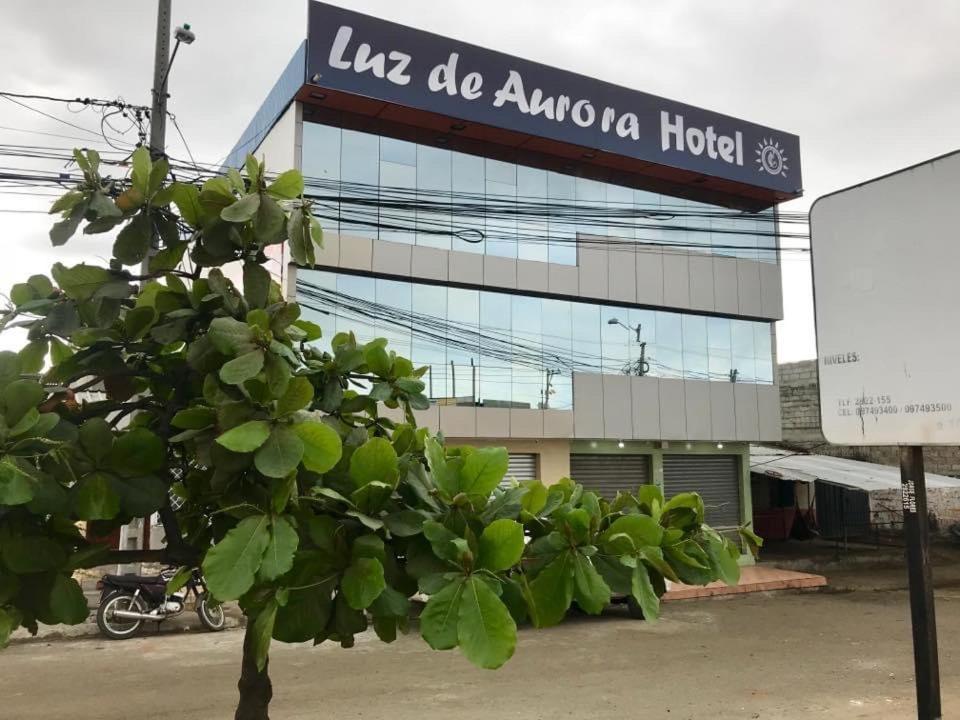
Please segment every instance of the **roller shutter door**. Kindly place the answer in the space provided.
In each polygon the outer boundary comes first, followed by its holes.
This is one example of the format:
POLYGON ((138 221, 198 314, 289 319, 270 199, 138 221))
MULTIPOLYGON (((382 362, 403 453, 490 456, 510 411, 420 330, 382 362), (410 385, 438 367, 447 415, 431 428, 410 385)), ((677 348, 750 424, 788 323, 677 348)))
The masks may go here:
POLYGON ((583 485, 585 489, 592 491, 607 499, 613 499, 618 491, 635 492, 640 485, 649 483, 650 471, 649 455, 613 454, 572 454, 570 458, 572 479, 583 485))
POLYGON ((740 525, 740 479, 739 456, 731 455, 679 455, 665 454, 663 458, 664 491, 667 498, 682 492, 697 492, 702 496, 706 509, 706 522, 715 527, 732 527, 740 525))
POLYGON ((537 454, 533 453, 510 453, 508 459, 508 470, 503 482, 508 483, 513 479, 519 482, 537 479, 537 454))

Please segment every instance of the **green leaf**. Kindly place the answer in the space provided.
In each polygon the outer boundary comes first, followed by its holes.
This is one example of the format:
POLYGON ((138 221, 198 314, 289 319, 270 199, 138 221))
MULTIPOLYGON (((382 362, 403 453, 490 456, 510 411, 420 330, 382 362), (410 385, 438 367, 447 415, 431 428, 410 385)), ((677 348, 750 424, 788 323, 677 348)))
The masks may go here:
POLYGON ((270 581, 275 580, 288 572, 293 566, 294 558, 299 542, 299 537, 296 530, 287 517, 280 516, 274 520, 270 528, 270 541, 264 553, 258 576, 261 580, 270 581))
POLYGON ((231 429, 217 438, 216 442, 231 451, 242 453, 253 452, 263 445, 271 433, 271 427, 269 423, 262 420, 252 420, 231 429))
POLYGON ((272 353, 266 353, 264 369, 266 384, 271 397, 280 397, 285 393, 291 378, 291 371, 288 362, 272 353))
POLYGON ((205 579, 210 590, 217 599, 222 601, 238 599, 252 587, 256 573, 260 568, 264 554, 271 540, 269 529, 269 518, 265 515, 254 515, 241 520, 239 524, 225 535, 223 539, 207 551, 202 565, 205 579))
POLYGON ((372 516, 376 516, 383 508, 393 493, 393 486, 378 481, 374 481, 364 485, 356 490, 351 495, 351 499, 361 513, 372 516))
POLYGON ((26 414, 29 409, 34 408, 46 397, 43 388, 38 382, 31 380, 17 380, 8 384, 0 393, 0 401, 5 409, 4 417, 8 425, 13 426, 26 414))
POLYGON ((203 224, 203 218, 204 214, 200 202, 199 191, 193 184, 181 183, 177 182, 172 185, 173 201, 176 205, 182 219, 193 228, 200 228, 203 224))
POLYGON ((243 290, 245 299, 251 308, 262 308, 266 307, 272 280, 268 271, 260 264, 256 262, 246 261, 243 266, 243 290))
POLYGON ((220 215, 221 219, 225 221, 242 223, 251 220, 258 211, 260 204, 260 195, 257 193, 250 193, 242 197, 232 204, 222 209, 220 215))
POLYGON ((425 442, 424 451, 433 479, 438 488, 444 492, 452 499, 460 490, 459 470, 455 462, 451 462, 446 459, 444 446, 434 438, 428 438, 425 442))
POLYGON ((29 574, 59 569, 66 563, 67 554, 61 545, 48 537, 38 536, 15 535, 5 539, 0 548, 0 553, 7 568, 17 574, 29 574))
POLYGON ((477 576, 471 576, 465 582, 461 600, 459 604, 458 639, 461 650, 470 662, 480 667, 491 669, 497 669, 513 656, 516 644, 516 625, 508 609, 487 583, 477 576))
POLYGON ((526 491, 521 500, 522 509, 532 515, 539 513, 546 505, 548 494, 546 486, 540 480, 532 480, 522 484, 526 491))
POLYGON ((563 618, 572 602, 574 586, 573 575, 573 560, 571 551, 563 551, 544 567, 530 584, 530 598, 533 602, 530 616, 536 627, 546 627, 558 624, 563 618))
POLYGON ((86 520, 105 520, 114 518, 120 512, 120 499, 111 486, 107 474, 96 472, 83 477, 72 489, 74 511, 79 518, 86 520))
POLYGON ((224 364, 220 369, 219 376, 224 383, 232 385, 240 385, 259 374, 264 364, 264 351, 257 349, 242 355, 224 364))
POLYGON ((398 477, 398 460, 396 452, 391 443, 384 438, 372 438, 359 447, 351 456, 349 472, 355 484, 359 487, 371 482, 378 481, 395 487, 398 477))
POLYGON ((506 449, 502 447, 477 448, 467 456, 459 473, 460 483, 459 491, 470 495, 488 497, 503 479, 507 471, 508 465, 508 454, 506 449))
POLYGON ((462 551, 458 541, 462 540, 443 525, 435 521, 429 520, 423 523, 423 533, 430 543, 434 553, 438 557, 453 563, 460 564, 462 551))
POLYGON ((208 329, 207 336, 220 353, 231 356, 248 352, 254 349, 253 338, 253 330, 250 326, 231 317, 223 317, 212 320, 208 329))
POLYGON ((293 425, 292 429, 302 441, 304 449, 302 461, 305 468, 313 472, 321 474, 328 472, 338 463, 342 455, 342 443, 338 434, 326 424, 317 422, 304 422, 293 425))
POLYGON ((40 420, 41 415, 37 408, 29 408, 26 412, 14 426, 9 429, 8 433, 10 438, 15 438, 34 429, 40 420))
MULTIPOLYGON (((613 542, 612 538, 617 535, 626 535, 633 544, 633 550, 646 546, 659 546, 662 538, 663 528, 654 520, 650 517, 645 515, 625 515, 616 519, 603 534, 601 541, 607 544, 613 542)), ((627 551, 620 549, 620 553, 627 551)))
POLYGON ((150 475, 139 477, 125 478, 111 474, 110 479, 112 488, 120 498, 121 506, 126 514, 136 517, 143 517, 156 511, 165 503, 167 496, 167 486, 158 476, 150 475))
POLYGON ((288 240, 290 251, 292 261, 299 265, 312 265, 315 258, 311 248, 308 244, 304 229, 303 216, 299 214, 294 214, 289 220, 287 224, 288 240))
POLYGON ((109 463, 112 468, 121 474, 129 477, 148 474, 158 471, 164 467, 166 459, 166 450, 164 442, 159 436, 147 429, 138 427, 122 433, 116 438, 109 456, 109 463))
POLYGON ((641 607, 645 620, 654 621, 659 617, 659 607, 660 601, 652 585, 646 566, 639 562, 633 570, 631 581, 631 590, 633 596, 641 607))
POLYGON ((0 607, 0 649, 7 647, 12 632, 19 626, 20 620, 19 612, 13 608, 6 608, 0 607))
POLYGON ((63 246, 76 231, 88 208, 88 201, 82 200, 71 208, 68 216, 54 224, 49 231, 49 236, 53 246, 63 246))
POLYGON ((365 361, 371 372, 381 377, 389 377, 392 363, 384 347, 374 341, 366 346, 364 350, 365 361))
POLYGON ((420 628, 422 636, 427 643, 435 650, 446 650, 457 646, 461 599, 466 585, 466 579, 461 577, 456 581, 448 585, 430 597, 420 616, 420 628))
POLYGON ((261 195, 258 210, 254 219, 253 227, 256 240, 265 245, 277 243, 283 241, 283 231, 286 214, 277 202, 268 195, 261 195))
POLYGON ((611 590, 596 569, 590 559, 578 551, 574 555, 574 598, 582 609, 589 614, 599 614, 606 606, 610 602, 611 590))
POLYGON ((98 463, 107 457, 112 447, 114 440, 114 435, 104 418, 95 417, 86 421, 79 429, 79 437, 80 445, 91 459, 98 463))
POLYGON ((304 446, 298 435, 288 427, 279 426, 274 428, 267 439, 257 451, 254 460, 256 468, 265 476, 276 478, 284 478, 296 469, 304 455, 304 446))
POLYGON ((712 568, 717 577, 728 585, 733 586, 737 585, 740 575, 740 569, 738 561, 739 553, 736 545, 721 536, 707 536, 705 549, 712 568))
POLYGON ((60 263, 56 263, 52 269, 52 273, 59 286, 69 298, 77 300, 86 300, 90 298, 104 285, 112 279, 110 271, 105 268, 83 264, 76 265, 69 268, 60 263))
POLYGON ((173 576, 166 584, 165 594, 171 595, 184 587, 193 575, 193 569, 186 566, 181 566, 173 576))
POLYGON ((297 376, 291 379, 284 394, 277 402, 277 407, 276 414, 279 416, 297 411, 307 407, 314 397, 314 392, 313 385, 307 377, 297 376))
POLYGON ((524 539, 523 526, 514 520, 506 519, 501 519, 493 522, 485 528, 479 540, 478 567, 497 572, 505 571, 519 563, 524 549, 524 539))
POLYGON ((216 412, 211 408, 200 406, 194 406, 180 411, 175 414, 171 421, 171 425, 177 428, 186 429, 203 429, 213 425, 216 421, 216 412))
POLYGON ((262 672, 266 666, 271 640, 273 634, 278 608, 278 604, 275 599, 271 599, 257 615, 254 621, 252 630, 253 634, 253 650, 258 671, 262 672))
POLYGON ((759 556, 759 552, 763 545, 763 539, 752 530, 748 524, 738 528, 738 533, 743 543, 748 549, 752 556, 755 558, 759 556))
POLYGON ((149 306, 139 306, 128 311, 124 318, 124 328, 126 336, 131 339, 136 340, 142 339, 157 320, 158 316, 156 309, 149 306))
POLYGON ((375 558, 360 557, 354 559, 343 575, 341 583, 341 589, 349 606, 356 610, 361 610, 370 606, 386 587, 383 565, 375 558))
POLYGON ((267 192, 276 197, 284 199, 292 199, 300 197, 304 191, 304 183, 302 175, 298 170, 291 169, 278 176, 267 188, 267 192))
POLYGON ((2 351, 0 354, 0 390, 18 378, 21 372, 19 356, 15 353, 10 351, 2 351))
POLYGON ((422 532, 425 519, 424 515, 414 510, 400 510, 384 517, 384 523, 391 534, 397 537, 409 537, 417 535, 422 532))
POLYGON ((58 573, 54 578, 49 599, 49 607, 52 617, 59 623, 70 625, 75 625, 85 622, 89 614, 86 598, 78 582, 72 578, 58 573))
POLYGON ((48 349, 48 342, 45 340, 38 340, 29 343, 22 348, 19 353, 22 371, 26 373, 39 373, 43 368, 48 349))
POLYGON ((34 478, 18 465, 17 460, 8 455, 0 457, 0 506, 14 506, 30 502, 34 498, 36 482, 34 478))
POLYGON ((302 339, 306 342, 312 342, 321 338, 322 336, 322 330, 318 324, 303 319, 294 321, 293 325, 305 333, 305 337, 302 339))
POLYGON ((273 633, 274 638, 283 642, 305 642, 313 639, 322 633, 330 618, 333 603, 332 594, 332 587, 336 577, 315 587, 292 591, 289 600, 286 605, 279 608, 273 633))
POLYGON ((152 168, 152 164, 149 152, 145 146, 141 146, 135 150, 132 156, 131 184, 145 197, 149 195, 149 181, 152 168))
POLYGON ((116 238, 113 248, 113 255, 124 265, 133 265, 141 262, 148 255, 153 235, 153 225, 150 210, 143 209, 121 229, 116 238))
POLYGON ((169 172, 169 162, 166 157, 160 157, 152 166, 148 181, 148 196, 154 196, 160 189, 169 172))

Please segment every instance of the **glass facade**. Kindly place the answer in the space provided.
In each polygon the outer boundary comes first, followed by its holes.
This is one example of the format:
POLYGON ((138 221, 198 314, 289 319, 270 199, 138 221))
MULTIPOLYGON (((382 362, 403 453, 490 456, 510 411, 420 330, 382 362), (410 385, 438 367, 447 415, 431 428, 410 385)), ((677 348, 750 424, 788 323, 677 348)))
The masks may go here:
POLYGON ((323 200, 317 210, 327 231, 455 250, 570 265, 577 264, 577 235, 607 236, 636 243, 674 244, 690 249, 776 263, 775 223, 772 209, 755 215, 737 213, 724 208, 526 166, 307 121, 303 127, 303 169, 309 194, 357 198, 370 204, 323 200))
POLYGON ((425 378, 430 397, 438 402, 502 407, 571 409, 572 405, 572 372, 642 373, 657 377, 772 384, 771 323, 582 302, 401 281, 342 273, 300 270, 297 291, 306 318, 322 326, 325 345, 336 332, 354 331, 362 342, 385 336, 394 350, 431 369, 425 378))

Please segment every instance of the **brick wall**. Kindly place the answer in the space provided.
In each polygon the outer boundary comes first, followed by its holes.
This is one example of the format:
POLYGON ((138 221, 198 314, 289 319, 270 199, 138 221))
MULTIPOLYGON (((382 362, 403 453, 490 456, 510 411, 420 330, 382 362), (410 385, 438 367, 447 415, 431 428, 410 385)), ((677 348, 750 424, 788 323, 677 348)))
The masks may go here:
MULTIPOLYGON (((783 437, 782 444, 788 448, 809 449, 817 446, 816 453, 895 466, 899 466, 899 450, 895 447, 859 447, 826 445, 820 426, 820 412, 816 360, 797 362, 778 365, 778 377, 780 389, 783 437)), ((925 468, 928 472, 952 476, 960 476, 960 447, 941 447, 926 448, 924 454, 925 468)))

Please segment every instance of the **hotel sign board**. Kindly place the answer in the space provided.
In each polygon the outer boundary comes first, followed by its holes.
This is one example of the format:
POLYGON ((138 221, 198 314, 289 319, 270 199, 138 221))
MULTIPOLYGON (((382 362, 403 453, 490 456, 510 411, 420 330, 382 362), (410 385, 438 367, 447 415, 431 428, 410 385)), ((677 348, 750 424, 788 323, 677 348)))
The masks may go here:
POLYGON ((510 131, 745 184, 793 197, 802 191, 799 142, 795 135, 519 58, 319 2, 310 2, 305 81, 312 86, 370 98, 399 106, 510 131))
POLYGON ((959 151, 817 199, 810 210, 810 220, 822 430, 828 442, 844 445, 960 445, 960 303, 957 292, 960 269, 960 232, 956 210, 960 196, 960 155, 959 151))

